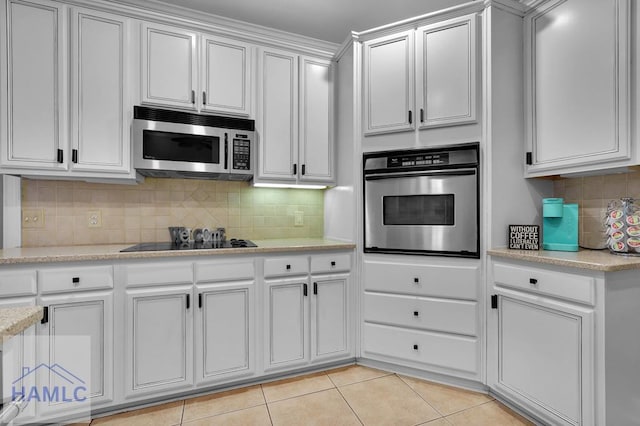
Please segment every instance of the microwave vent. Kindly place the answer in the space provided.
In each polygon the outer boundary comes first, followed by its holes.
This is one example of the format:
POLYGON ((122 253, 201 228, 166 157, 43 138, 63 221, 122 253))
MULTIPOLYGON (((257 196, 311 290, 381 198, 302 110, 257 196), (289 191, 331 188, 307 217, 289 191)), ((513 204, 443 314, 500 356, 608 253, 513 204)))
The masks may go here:
POLYGON ((178 123, 231 129, 238 130, 251 131, 255 131, 255 121, 250 119, 212 115, 195 114, 186 112, 138 106, 134 106, 134 119, 138 119, 154 121, 178 123))

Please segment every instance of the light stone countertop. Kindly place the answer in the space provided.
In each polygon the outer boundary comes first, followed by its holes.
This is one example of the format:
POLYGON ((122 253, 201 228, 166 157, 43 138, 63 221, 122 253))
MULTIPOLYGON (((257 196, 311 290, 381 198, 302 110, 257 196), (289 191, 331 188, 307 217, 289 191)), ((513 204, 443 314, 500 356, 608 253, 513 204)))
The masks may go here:
POLYGON ((169 257, 261 254, 308 251, 349 250, 355 248, 355 244, 340 241, 321 238, 297 238, 292 239, 253 240, 259 247, 216 249, 161 251, 129 252, 123 253, 119 251, 135 244, 102 245, 38 247, 12 248, 0 250, 0 265, 32 263, 43 263, 89 261, 156 258, 169 257))
POLYGON ((35 324, 43 318, 43 306, 29 306, 27 307, 18 307, 0 308, 0 338, 4 339, 12 337, 22 332, 22 331, 35 324))
POLYGON ((608 272, 636 269, 640 269, 640 256, 626 256, 613 254, 606 250, 593 250, 581 249, 577 252, 550 251, 544 250, 513 250, 505 248, 497 248, 486 251, 492 256, 545 264, 608 272))

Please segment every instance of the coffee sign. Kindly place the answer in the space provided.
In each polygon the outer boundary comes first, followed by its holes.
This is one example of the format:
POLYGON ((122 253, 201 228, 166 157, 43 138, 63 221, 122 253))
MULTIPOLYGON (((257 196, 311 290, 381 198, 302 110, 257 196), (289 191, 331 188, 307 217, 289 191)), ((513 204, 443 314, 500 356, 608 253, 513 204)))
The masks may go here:
POLYGON ((539 231, 540 227, 537 225, 509 225, 509 249, 530 250, 539 250, 539 231))

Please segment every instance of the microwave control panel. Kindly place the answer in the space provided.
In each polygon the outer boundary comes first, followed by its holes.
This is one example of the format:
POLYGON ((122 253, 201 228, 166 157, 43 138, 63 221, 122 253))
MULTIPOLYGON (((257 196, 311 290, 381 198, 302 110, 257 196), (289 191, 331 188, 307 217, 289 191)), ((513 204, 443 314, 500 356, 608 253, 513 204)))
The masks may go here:
POLYGON ((241 137, 247 137, 244 135, 236 135, 236 138, 233 139, 232 148, 232 168, 236 170, 251 170, 250 154, 251 155, 250 143, 250 139, 244 139, 241 137))

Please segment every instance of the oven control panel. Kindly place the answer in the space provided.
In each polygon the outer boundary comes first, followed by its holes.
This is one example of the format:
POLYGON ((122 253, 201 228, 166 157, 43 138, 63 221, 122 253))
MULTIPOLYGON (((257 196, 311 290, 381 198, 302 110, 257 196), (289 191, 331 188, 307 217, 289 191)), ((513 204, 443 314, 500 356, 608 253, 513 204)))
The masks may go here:
POLYGON ((433 153, 431 154, 418 154, 394 156, 387 157, 387 168, 398 167, 403 167, 441 165, 449 165, 449 153, 433 153))
POLYGON ((232 168, 236 170, 251 170, 251 163, 250 159, 251 154, 250 139, 241 137, 248 137, 244 135, 236 135, 236 138, 233 139, 232 148, 232 168))

